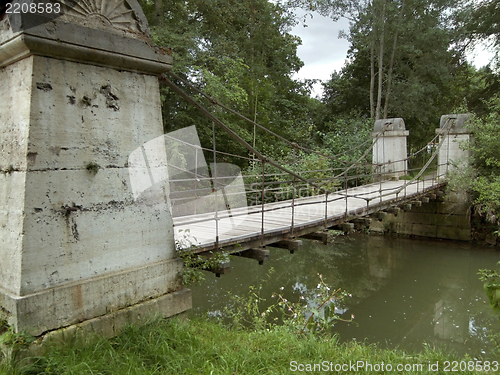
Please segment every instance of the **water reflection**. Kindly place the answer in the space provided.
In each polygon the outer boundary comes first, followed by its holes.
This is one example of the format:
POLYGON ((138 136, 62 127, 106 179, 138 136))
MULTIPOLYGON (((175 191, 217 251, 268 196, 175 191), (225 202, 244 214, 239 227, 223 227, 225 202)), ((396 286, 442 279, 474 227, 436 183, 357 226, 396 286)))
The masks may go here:
POLYGON ((355 340, 381 344, 390 348, 397 347, 413 350, 422 350, 424 342, 434 346, 446 347, 461 354, 468 353, 472 355, 488 354, 488 332, 500 328, 499 322, 489 307, 477 274, 479 268, 493 268, 500 258, 500 253, 464 243, 423 241, 355 234, 351 236, 341 236, 328 246, 312 241, 304 241, 304 248, 292 255, 284 250, 271 248, 271 260, 262 266, 249 259, 234 258, 232 274, 217 278, 208 273, 206 283, 193 289, 193 314, 220 315, 228 301, 227 294, 240 295, 247 292, 249 286, 264 282, 260 294, 270 302, 272 293, 280 291, 284 298, 294 301, 314 291, 319 281, 318 274, 322 274, 326 282, 333 287, 342 287, 353 295, 343 306, 336 306, 336 311, 348 320, 353 313, 356 324, 339 323, 335 328, 343 340, 355 340), (266 276, 272 266, 275 270, 270 279, 266 276))

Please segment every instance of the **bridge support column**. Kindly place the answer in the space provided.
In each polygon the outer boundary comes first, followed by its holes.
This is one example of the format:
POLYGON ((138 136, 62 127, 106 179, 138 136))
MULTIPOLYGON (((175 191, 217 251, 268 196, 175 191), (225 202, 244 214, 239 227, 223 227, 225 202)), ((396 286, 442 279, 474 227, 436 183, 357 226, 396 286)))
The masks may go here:
POLYGON ((314 232, 300 236, 307 239, 309 239, 318 240, 323 242, 323 244, 327 245, 330 240, 331 236, 330 232, 327 230, 324 231, 314 232))
POLYGON ((254 249, 250 249, 242 251, 238 253, 235 254, 246 258, 256 259, 259 263, 261 266, 269 257, 270 251, 264 248, 258 248, 254 249))
POLYGON ((405 128, 405 124, 403 118, 394 118, 392 119, 383 119, 375 121, 374 130, 372 133, 374 143, 373 154, 374 174, 379 175, 381 179, 394 178, 398 178, 407 174, 407 137, 409 133, 405 128))
POLYGON ((440 123, 440 128, 436 129, 436 132, 439 136, 439 141, 443 143, 438 154, 438 176, 443 179, 447 173, 458 167, 459 163, 463 166, 468 165, 470 154, 468 150, 464 150, 461 146, 461 144, 471 141, 473 136, 470 130, 466 127, 468 122, 471 118, 470 114, 453 114, 449 115, 442 115, 440 123))
POLYGON ((156 151, 141 145, 163 135, 160 99, 157 75, 171 68, 171 56, 149 47, 147 23, 137 0, 115 0, 112 9, 119 23, 110 22, 106 14, 80 14, 66 8, 64 14, 46 24, 34 22, 33 14, 0 15, 0 145, 0 320, 5 321, 18 332, 25 330, 36 336, 84 322, 107 321, 104 334, 113 334, 138 317, 159 314, 167 317, 191 308, 190 290, 183 290, 179 276, 182 265, 175 252, 172 219, 164 196, 166 167, 161 158, 161 144, 156 151), (132 168, 144 178, 139 182, 147 194, 135 197, 131 184, 132 168), (143 167, 130 165, 129 156, 137 148, 147 161, 143 167), (22 29, 23 25, 31 25, 30 29, 22 29))
POLYGON ((283 240, 272 244, 269 246, 276 247, 286 249, 288 249, 292 255, 295 251, 297 251, 301 248, 303 243, 301 240, 287 239, 288 240, 283 240))

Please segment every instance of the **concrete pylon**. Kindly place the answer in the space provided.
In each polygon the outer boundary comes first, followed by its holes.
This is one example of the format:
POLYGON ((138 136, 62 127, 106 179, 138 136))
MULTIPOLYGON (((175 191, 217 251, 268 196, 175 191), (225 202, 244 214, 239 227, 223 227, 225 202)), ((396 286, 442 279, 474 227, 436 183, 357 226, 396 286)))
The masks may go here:
POLYGON ((380 174, 382 179, 391 178, 398 178, 407 174, 407 138, 410 132, 405 129, 405 124, 403 118, 394 118, 390 119, 382 119, 375 121, 374 128, 372 135, 374 143, 373 150, 374 175, 380 174))
MULTIPOLYGON (((139 147, 163 134, 159 89, 157 76, 171 68, 172 59, 168 52, 151 48, 147 22, 136 0, 89 0, 82 6, 81 2, 61 1, 61 14, 42 23, 31 14, 0 15, 0 145, 0 318, 19 331, 25 330, 35 336, 82 322, 107 335, 113 335, 123 326, 139 318, 157 314, 168 316, 182 312, 191 307, 191 293, 182 287, 179 275, 182 265, 175 253, 172 219, 166 202, 136 199, 132 193, 128 162, 129 155, 139 147)), ((165 182, 153 186, 150 190, 163 190, 165 182)))
POLYGON ((436 132, 439 136, 439 142, 443 142, 438 153, 438 176, 442 178, 449 172, 461 165, 468 165, 470 156, 469 150, 464 146, 473 139, 473 133, 466 127, 472 116, 469 114, 451 114, 442 116, 440 122, 440 128, 436 129, 436 132))

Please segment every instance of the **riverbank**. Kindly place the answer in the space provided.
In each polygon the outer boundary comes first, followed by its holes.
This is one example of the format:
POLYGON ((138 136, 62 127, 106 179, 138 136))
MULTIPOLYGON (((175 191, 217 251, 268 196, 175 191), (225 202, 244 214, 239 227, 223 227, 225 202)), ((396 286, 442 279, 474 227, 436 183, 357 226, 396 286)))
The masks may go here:
POLYGON ((396 373, 400 374, 449 373, 456 364, 459 372, 463 374, 477 374, 497 373, 499 363, 491 362, 487 363, 467 356, 459 358, 428 348, 419 353, 413 354, 398 350, 383 350, 374 345, 367 345, 355 342, 339 343, 335 337, 309 335, 305 336, 298 335, 284 326, 274 326, 266 329, 240 330, 228 328, 213 320, 198 318, 187 320, 174 318, 154 320, 143 326, 130 327, 113 339, 93 338, 85 344, 76 340, 70 340, 63 346, 50 347, 46 354, 29 366, 6 369, 5 362, 0 369, 1 374, 137 374, 276 374, 329 372, 334 373, 396 373))
POLYGON ((284 249, 270 249, 271 255, 263 265, 248 259, 235 257, 231 260, 232 272, 219 278, 209 274, 201 285, 192 288, 193 308, 190 315, 223 317, 227 308, 233 308, 229 296, 246 296, 250 285, 262 286, 259 296, 266 300, 261 306, 261 310, 275 301, 270 297, 278 292, 290 301, 298 301, 303 297, 308 301, 314 301, 320 274, 332 289, 340 287, 351 295, 338 305, 336 311, 343 319, 348 320, 354 315, 353 323, 337 323, 332 331, 339 334, 342 342, 353 341, 375 343, 381 348, 394 349, 399 348, 410 352, 421 351, 425 342, 444 351, 480 357, 491 353, 489 334, 500 330, 499 319, 490 307, 478 273, 479 269, 493 269, 500 259, 500 253, 491 247, 478 246, 468 242, 441 241, 385 236, 374 236, 360 233, 346 236, 338 236, 328 246, 316 241, 304 241, 303 248, 292 255, 284 249), (272 278, 267 276, 272 269, 272 278))

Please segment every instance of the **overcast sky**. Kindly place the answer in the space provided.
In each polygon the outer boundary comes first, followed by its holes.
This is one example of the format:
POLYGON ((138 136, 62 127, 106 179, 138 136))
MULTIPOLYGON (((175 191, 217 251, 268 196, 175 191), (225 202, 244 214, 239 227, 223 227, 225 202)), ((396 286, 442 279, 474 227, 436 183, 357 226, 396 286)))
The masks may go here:
MULTIPOLYGON (((339 71, 344 65, 349 44, 345 39, 339 39, 338 36, 340 30, 348 31, 349 24, 347 20, 341 18, 338 22, 334 22, 329 18, 315 14, 312 19, 307 19, 307 28, 300 23, 292 29, 291 34, 298 35, 302 40, 302 44, 298 49, 298 55, 305 65, 294 77, 300 79, 313 79, 328 80, 334 71, 339 71)), ((470 61, 477 67, 481 67, 488 64, 493 54, 483 50, 479 49, 469 55, 470 61)), ((320 95, 322 91, 321 84, 316 84, 313 96, 320 95)))

